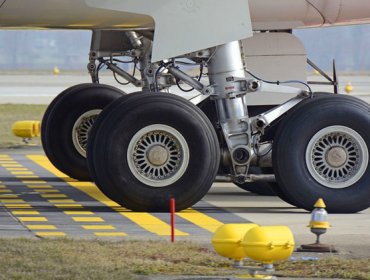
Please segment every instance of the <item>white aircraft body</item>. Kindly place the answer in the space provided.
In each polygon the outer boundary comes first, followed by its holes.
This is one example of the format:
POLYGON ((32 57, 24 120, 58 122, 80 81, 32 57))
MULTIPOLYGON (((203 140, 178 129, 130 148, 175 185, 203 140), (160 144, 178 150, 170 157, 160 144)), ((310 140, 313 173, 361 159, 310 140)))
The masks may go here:
MULTIPOLYGON (((370 168, 369 161, 370 139, 370 106, 356 98, 330 93, 313 93, 305 77, 306 62, 317 68, 307 57, 303 45, 292 33, 292 29, 301 28, 370 23, 370 0, 151 0, 0 0, 0 29, 87 29, 93 31, 88 66, 92 84, 80 84, 65 90, 50 105, 42 121, 42 139, 45 153, 54 165, 69 176, 82 180, 93 180, 108 197, 127 208, 138 211, 168 211, 170 198, 176 198, 176 210, 188 208, 200 200, 207 192, 214 181, 233 182, 244 189, 262 190, 268 186, 280 197, 295 206, 310 210, 317 198, 325 198, 329 212, 357 212, 370 207, 370 168), (272 107, 248 106, 248 95, 257 95, 264 92, 295 94, 286 103, 272 107), (126 94, 116 88, 99 83, 99 72, 104 67, 139 88, 137 93, 126 94), (190 102, 168 93, 168 89, 174 84, 188 92, 189 86, 200 94, 190 102), (188 67, 199 67, 199 74, 195 77, 180 69, 188 67), (121 65, 132 63, 139 74, 126 72, 121 65)), ((333 79, 321 71, 337 94, 338 84, 334 64, 333 79)))

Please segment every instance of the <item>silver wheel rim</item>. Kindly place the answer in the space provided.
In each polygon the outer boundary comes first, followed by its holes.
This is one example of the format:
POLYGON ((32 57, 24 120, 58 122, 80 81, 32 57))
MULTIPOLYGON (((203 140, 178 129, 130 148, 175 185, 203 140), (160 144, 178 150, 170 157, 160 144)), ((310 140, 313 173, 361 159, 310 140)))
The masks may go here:
POLYGON ((187 169, 189 162, 189 147, 184 137, 174 128, 166 125, 158 124, 145 127, 137 132, 130 141, 127 152, 127 159, 128 165, 133 175, 141 182, 149 186, 156 187, 164 187, 173 184, 181 178, 187 169))
POLYGON ((99 109, 95 109, 86 112, 79 117, 76 121, 73 127, 72 134, 72 140, 75 148, 81 156, 85 157, 86 159, 86 152, 88 140, 88 136, 91 129, 96 119, 101 112, 103 110, 99 109))
POLYGON ((329 188, 338 189, 349 187, 361 179, 367 169, 369 157, 368 150, 366 143, 360 134, 350 128, 343 126, 332 126, 322 129, 313 136, 308 145, 306 151, 306 164, 310 173, 315 180, 322 185, 329 188))

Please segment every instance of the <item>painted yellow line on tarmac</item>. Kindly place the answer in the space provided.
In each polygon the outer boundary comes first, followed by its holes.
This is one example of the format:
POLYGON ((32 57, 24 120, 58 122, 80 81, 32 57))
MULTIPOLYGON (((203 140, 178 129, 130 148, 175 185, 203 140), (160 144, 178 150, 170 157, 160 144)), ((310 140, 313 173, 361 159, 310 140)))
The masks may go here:
POLYGON ((12 193, 12 191, 8 189, 0 189, 0 193, 12 193))
POLYGON ((58 208, 82 208, 84 207, 80 204, 55 204, 54 206, 58 208))
POLYGON ((28 184, 46 184, 47 182, 43 180, 22 180, 22 183, 27 185, 28 184))
POLYGON ((3 203, 27 203, 22 199, 14 199, 8 198, 10 199, 0 199, 0 202, 3 203))
POLYGON ((123 232, 95 232, 94 234, 95 236, 104 237, 114 237, 127 236, 127 234, 123 232))
POLYGON ((177 217, 178 216, 204 229, 213 233, 220 227, 223 223, 209 216, 192 209, 188 209, 177 213, 177 217))
POLYGON ((33 175, 35 174, 31 171, 11 171, 10 173, 14 175, 33 175))
POLYGON ((27 187, 31 188, 35 189, 33 188, 45 189, 49 189, 53 188, 52 186, 48 185, 28 185, 27 187))
POLYGON ((2 167, 24 167, 22 165, 18 164, 1 164, 2 167))
POLYGON ((7 204, 2 204, 7 208, 31 208, 33 207, 29 204, 17 204, 5 203, 7 204))
POLYGON ((43 237, 62 237, 67 235, 63 232, 35 232, 35 235, 43 237))
POLYGON ((31 230, 53 230, 57 229, 57 227, 53 225, 26 225, 27 228, 31 230))
POLYGON ((3 189, 7 187, 4 185, 0 185, 0 189, 3 189))
POLYGON ((46 198, 67 198, 67 195, 63 194, 41 194, 41 197, 46 198))
POLYGON ((43 217, 18 217, 19 220, 23 222, 47 222, 48 220, 47 218, 43 217))
POLYGON ((23 167, 21 168, 7 167, 9 168, 5 168, 9 171, 26 171, 30 169, 24 168, 23 167))
POLYGON ((16 194, 0 194, 0 198, 18 198, 18 195, 16 194))
POLYGON ((69 215, 94 215, 94 213, 90 211, 64 211, 64 214, 69 215))
POLYGON ((57 204, 62 203, 60 204, 67 203, 76 203, 76 201, 72 199, 49 199, 48 202, 51 203, 55 203, 57 204))
POLYGON ((103 219, 99 217, 72 217, 72 219, 76 222, 104 222, 104 219, 103 219))
POLYGON ((84 225, 81 227, 87 230, 115 230, 116 228, 114 226, 108 225, 84 225))
POLYGON ((39 211, 12 211, 12 214, 15 215, 38 215, 40 214, 39 211))
MULTIPOLYGON (((48 160, 46 156, 32 155, 28 155, 27 157, 34 162, 47 170, 56 176, 64 179, 68 184, 89 195, 89 196, 111 208, 115 209, 117 208, 121 208, 121 206, 107 198, 95 185, 89 182, 79 182, 67 180, 64 178, 68 178, 65 174, 56 169, 48 160)), ((171 235, 171 229, 170 225, 164 222, 158 218, 148 213, 137 213, 126 210, 126 212, 117 212, 122 215, 146 230, 155 234, 163 236, 167 236, 171 235)), ((175 234, 178 236, 186 236, 190 234, 179 230, 175 230, 175 234)))

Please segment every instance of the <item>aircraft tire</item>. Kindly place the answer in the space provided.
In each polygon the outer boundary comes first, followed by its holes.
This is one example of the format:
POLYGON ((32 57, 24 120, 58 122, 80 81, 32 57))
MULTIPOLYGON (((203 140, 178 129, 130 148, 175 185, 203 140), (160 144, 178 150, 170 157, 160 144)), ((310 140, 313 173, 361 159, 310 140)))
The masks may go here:
POLYGON ((273 150, 273 167, 280 190, 293 205, 311 211, 314 207, 315 201, 319 198, 323 198, 327 206, 328 213, 351 213, 363 210, 370 206, 370 168, 369 161, 370 139, 370 108, 368 104, 358 99, 349 96, 337 95, 329 95, 302 101, 282 121, 275 136, 273 150))
POLYGON ((96 84, 82 84, 71 87, 64 91, 54 99, 45 112, 42 123, 41 135, 43 148, 48 158, 54 166, 67 175, 75 179, 87 181, 91 180, 87 164, 86 155, 86 141, 88 137, 88 133, 96 118, 103 108, 124 94, 125 93, 111 86, 96 84))
POLYGON ((170 199, 175 198, 177 211, 190 207, 197 202, 207 193, 215 178, 218 169, 220 154, 218 140, 212 125, 202 111, 192 104, 181 97, 159 93, 154 94, 138 93, 132 93, 130 97, 117 100, 103 111, 94 125, 88 145, 88 159, 90 170, 93 170, 93 178, 98 187, 112 199, 122 206, 135 211, 146 211, 165 212, 169 211, 170 199))

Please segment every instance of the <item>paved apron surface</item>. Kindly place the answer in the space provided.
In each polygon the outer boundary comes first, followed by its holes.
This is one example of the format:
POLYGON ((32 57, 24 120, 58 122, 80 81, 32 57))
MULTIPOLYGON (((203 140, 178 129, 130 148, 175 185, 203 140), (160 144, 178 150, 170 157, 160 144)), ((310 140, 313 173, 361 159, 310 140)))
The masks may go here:
MULTIPOLYGON (((103 239, 116 238, 167 238, 170 234, 170 217, 168 213, 136 213, 124 208, 107 198, 93 183, 75 181, 53 167, 44 155, 27 155, 7 153, 0 154, 0 236, 23 237, 58 237, 81 238, 99 238, 103 239)), ((239 223, 248 221, 240 217, 202 201, 192 208, 176 214, 176 235, 182 239, 188 240, 209 239, 217 228, 224 223, 239 223)))

